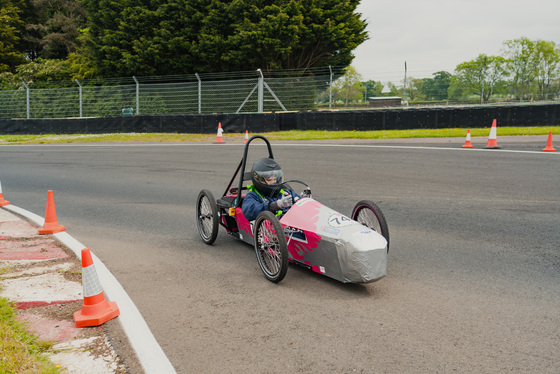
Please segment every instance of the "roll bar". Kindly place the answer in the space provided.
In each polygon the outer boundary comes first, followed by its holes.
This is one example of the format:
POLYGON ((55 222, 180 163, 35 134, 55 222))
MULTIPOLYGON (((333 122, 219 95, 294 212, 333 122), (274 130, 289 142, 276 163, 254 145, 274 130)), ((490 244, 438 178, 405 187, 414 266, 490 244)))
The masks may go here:
POLYGON ((251 178, 245 172, 246 168, 246 164, 249 146, 251 142, 257 139, 261 139, 266 143, 269 156, 269 158, 274 159, 273 153, 271 147, 269 140, 265 137, 261 135, 254 135, 247 141, 244 150, 243 156, 229 184, 224 193, 225 196, 230 189, 237 175, 241 172, 239 180, 239 185, 237 194, 236 205, 238 207, 240 207, 243 184, 243 181, 251 178))

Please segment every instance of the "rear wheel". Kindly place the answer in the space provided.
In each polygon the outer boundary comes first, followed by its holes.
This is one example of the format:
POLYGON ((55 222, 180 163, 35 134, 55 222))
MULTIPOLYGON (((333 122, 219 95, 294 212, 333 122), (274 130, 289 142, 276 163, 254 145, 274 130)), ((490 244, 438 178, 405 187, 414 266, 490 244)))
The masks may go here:
POLYGON ((351 217, 352 219, 373 230, 381 234, 387 241, 387 252, 389 249, 389 229, 385 218, 380 208, 374 202, 367 200, 359 201, 354 208, 351 217))
POLYGON ((259 265, 266 278, 270 281, 275 283, 279 282, 285 277, 288 267, 289 258, 286 238, 279 220, 270 211, 264 211, 259 214, 254 225, 254 246, 259 265))
POLYGON ((202 190, 198 196, 196 205, 197 223, 199 233, 204 243, 211 244, 216 240, 218 232, 218 212, 216 202, 211 192, 207 190, 202 190))

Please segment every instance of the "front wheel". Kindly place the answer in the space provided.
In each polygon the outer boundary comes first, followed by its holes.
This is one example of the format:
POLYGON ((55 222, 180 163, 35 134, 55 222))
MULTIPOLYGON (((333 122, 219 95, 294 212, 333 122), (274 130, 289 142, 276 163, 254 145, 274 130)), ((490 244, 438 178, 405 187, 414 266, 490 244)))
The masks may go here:
POLYGON ((197 212, 196 210, 197 225, 199 233, 204 243, 211 244, 216 240, 218 232, 218 212, 216 202, 211 192, 207 190, 202 190, 198 196, 196 206, 197 212))
POLYGON ((270 281, 275 283, 279 282, 285 277, 288 267, 289 256, 286 238, 279 220, 270 211, 263 211, 258 215, 254 225, 254 246, 259 265, 266 278, 270 281))
POLYGON ((351 217, 352 219, 373 230, 381 234, 387 240, 387 251, 389 251, 389 229, 385 218, 380 208, 374 202, 367 200, 359 201, 354 208, 351 217))

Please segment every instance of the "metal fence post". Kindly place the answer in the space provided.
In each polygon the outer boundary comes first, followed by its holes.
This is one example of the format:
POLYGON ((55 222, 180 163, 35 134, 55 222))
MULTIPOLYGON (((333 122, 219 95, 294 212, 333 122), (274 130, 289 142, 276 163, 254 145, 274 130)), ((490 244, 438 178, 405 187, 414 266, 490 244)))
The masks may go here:
POLYGON ((79 117, 82 118, 83 116, 83 103, 82 90, 82 86, 78 80, 79 79, 75 79, 75 80, 79 87, 79 117))
POLYGON ((31 118, 30 117, 30 89, 27 84, 23 81, 22 82, 23 84, 26 89, 26 101, 27 115, 27 119, 31 118))
POLYGON ((333 77, 332 68, 329 64, 330 77, 329 86, 329 110, 333 109, 332 108, 332 81, 333 77))
POLYGON ((263 113, 264 111, 264 78, 261 70, 260 68, 256 70, 259 72, 260 76, 258 79, 258 113, 263 113))
POLYGON ((136 84, 136 114, 138 115, 140 114, 139 105, 139 82, 134 75, 133 78, 136 84))
POLYGON ((198 113, 201 114, 202 112, 202 101, 201 90, 202 92, 201 80, 198 73, 195 73, 195 75, 198 81, 198 113))

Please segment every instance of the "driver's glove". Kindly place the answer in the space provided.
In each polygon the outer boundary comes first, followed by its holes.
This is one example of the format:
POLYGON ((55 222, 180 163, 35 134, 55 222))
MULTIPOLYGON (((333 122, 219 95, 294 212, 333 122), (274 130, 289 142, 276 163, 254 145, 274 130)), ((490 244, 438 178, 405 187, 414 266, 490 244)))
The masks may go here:
POLYGON ((281 209, 285 209, 290 207, 293 205, 293 201, 292 197, 289 193, 285 192, 282 197, 281 199, 277 200, 277 206, 281 209))

